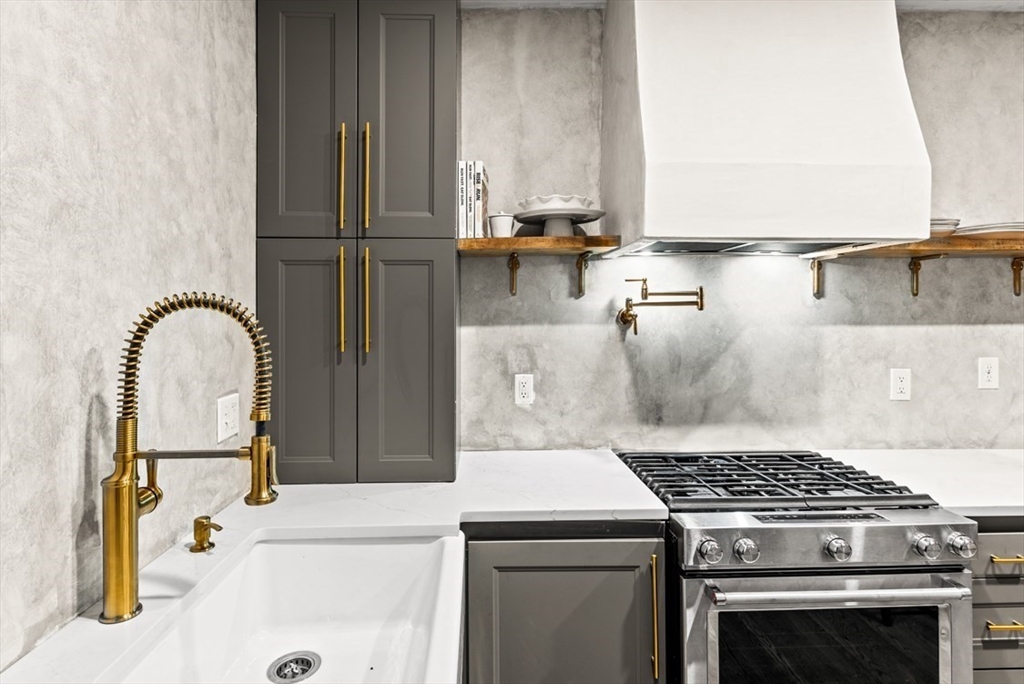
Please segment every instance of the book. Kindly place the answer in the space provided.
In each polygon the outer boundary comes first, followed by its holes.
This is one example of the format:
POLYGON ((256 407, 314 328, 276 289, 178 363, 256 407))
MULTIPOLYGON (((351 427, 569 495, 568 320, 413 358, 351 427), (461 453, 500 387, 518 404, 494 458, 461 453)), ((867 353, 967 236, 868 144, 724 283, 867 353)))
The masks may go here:
POLYGON ((476 230, 476 236, 482 238, 487 236, 487 226, 488 208, 487 203, 488 181, 486 169, 482 161, 475 161, 474 182, 475 210, 474 218, 476 230))
POLYGON ((467 161, 467 204, 466 211, 467 237, 472 238, 478 237, 474 220, 475 212, 475 183, 474 179, 475 173, 475 163, 472 161, 467 161))
POLYGON ((457 218, 458 238, 467 238, 466 208, 467 206, 467 166, 465 161, 459 161, 457 167, 457 218))

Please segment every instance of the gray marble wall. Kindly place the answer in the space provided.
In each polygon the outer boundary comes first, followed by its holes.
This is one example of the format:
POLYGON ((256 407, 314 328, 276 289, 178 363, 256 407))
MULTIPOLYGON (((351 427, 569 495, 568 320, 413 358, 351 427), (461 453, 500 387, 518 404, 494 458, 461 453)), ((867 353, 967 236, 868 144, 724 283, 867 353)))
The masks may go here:
MULTIPOLYGON (((255 19, 252 1, 6 0, 0 3, 0 296, 2 304, 0 365, 0 669, 94 601, 100 593, 99 482, 112 469, 117 371, 125 333, 138 312, 158 298, 180 291, 213 291, 255 304, 255 19)), ((216 445, 215 397, 236 388, 241 394, 244 421, 250 406, 252 354, 248 339, 228 317, 210 312, 185 312, 159 323, 146 345, 141 371, 140 440, 141 448, 207 448, 216 445)), ((193 516, 215 513, 245 490, 249 469, 233 461, 166 464, 161 473, 165 502, 141 523, 141 560, 146 563, 188 532, 193 516)), ((237 438, 220 446, 239 446, 237 438)))
MULTIPOLYGON (((814 300, 806 261, 768 257, 624 258, 592 264, 588 295, 576 299, 573 258, 521 257, 518 297, 510 298, 504 258, 461 260, 461 405, 463 447, 470 449, 597 447, 726 449, 731 448, 1024 447, 1024 299, 1012 296, 1010 259, 958 259, 926 262, 921 273, 921 296, 911 298, 906 260, 851 260, 826 266, 826 298, 814 300), (688 309, 641 310, 637 337, 612 322, 626 296, 638 297, 638 287, 623 280, 648 276, 654 289, 707 289, 707 311, 688 309), (978 356, 1000 357, 1001 389, 976 390, 978 356), (889 368, 912 369, 912 402, 888 400, 889 368), (512 375, 533 372, 537 399, 532 407, 513 406, 512 375)), ((600 11, 467 11, 463 21, 462 158, 484 159, 491 171, 491 193, 505 206, 524 196, 553 191, 598 195, 600 184, 600 11)), ((1021 14, 908 14, 900 20, 909 81, 934 166, 936 215, 964 218, 967 222, 1021 220, 1024 112, 1024 21, 1021 14)), ((606 218, 604 232, 617 232, 606 218)))

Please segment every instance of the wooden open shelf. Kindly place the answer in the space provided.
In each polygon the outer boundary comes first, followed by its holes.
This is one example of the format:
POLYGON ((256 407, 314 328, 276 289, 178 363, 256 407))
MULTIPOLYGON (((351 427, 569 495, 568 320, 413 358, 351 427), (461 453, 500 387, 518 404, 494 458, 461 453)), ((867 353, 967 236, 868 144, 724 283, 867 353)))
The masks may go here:
POLYGON ((464 256, 507 256, 513 253, 521 255, 573 255, 585 253, 599 254, 618 248, 621 244, 621 236, 596 235, 594 236, 550 237, 472 238, 458 240, 458 250, 464 256))
POLYGON ((992 237, 978 236, 952 236, 899 244, 881 244, 825 250, 816 254, 807 255, 807 258, 819 258, 823 259, 842 258, 913 258, 940 254, 949 257, 1007 257, 1024 256, 1024 235, 1007 236, 1006 233, 992 237))

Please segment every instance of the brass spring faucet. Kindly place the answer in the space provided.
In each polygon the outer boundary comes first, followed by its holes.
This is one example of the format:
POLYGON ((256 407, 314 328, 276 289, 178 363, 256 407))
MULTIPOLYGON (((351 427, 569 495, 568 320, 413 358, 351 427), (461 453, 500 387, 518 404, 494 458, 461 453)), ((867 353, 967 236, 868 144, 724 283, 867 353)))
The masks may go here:
POLYGON ((257 319, 242 305, 222 296, 192 292, 166 298, 145 310, 126 341, 119 384, 119 414, 117 422, 113 473, 102 481, 103 517, 103 611, 99 618, 101 623, 119 623, 135 617, 143 609, 139 599, 138 518, 154 510, 164 497, 157 483, 157 459, 234 457, 251 462, 251 487, 244 501, 249 505, 264 505, 276 501, 275 451, 266 432, 266 424, 270 419, 271 381, 271 358, 268 344, 257 319), (234 450, 167 452, 155 451, 139 452, 137 442, 138 397, 137 392, 139 363, 144 340, 156 323, 172 313, 186 309, 205 309, 219 311, 231 317, 243 327, 253 346, 255 354, 255 379, 253 405, 250 418, 255 424, 255 433, 249 446, 234 450), (138 459, 146 460, 147 480, 145 487, 139 487, 138 459))

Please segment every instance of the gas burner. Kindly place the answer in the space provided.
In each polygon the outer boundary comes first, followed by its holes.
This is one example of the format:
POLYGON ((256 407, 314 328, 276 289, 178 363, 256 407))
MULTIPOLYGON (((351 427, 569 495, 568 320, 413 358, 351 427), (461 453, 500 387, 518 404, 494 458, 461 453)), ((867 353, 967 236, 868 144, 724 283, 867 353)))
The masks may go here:
POLYGON ((933 507, 938 505, 929 496, 914 494, 909 489, 813 452, 748 452, 670 453, 634 452, 619 453, 620 458, 663 500, 671 511, 782 510, 933 507))

